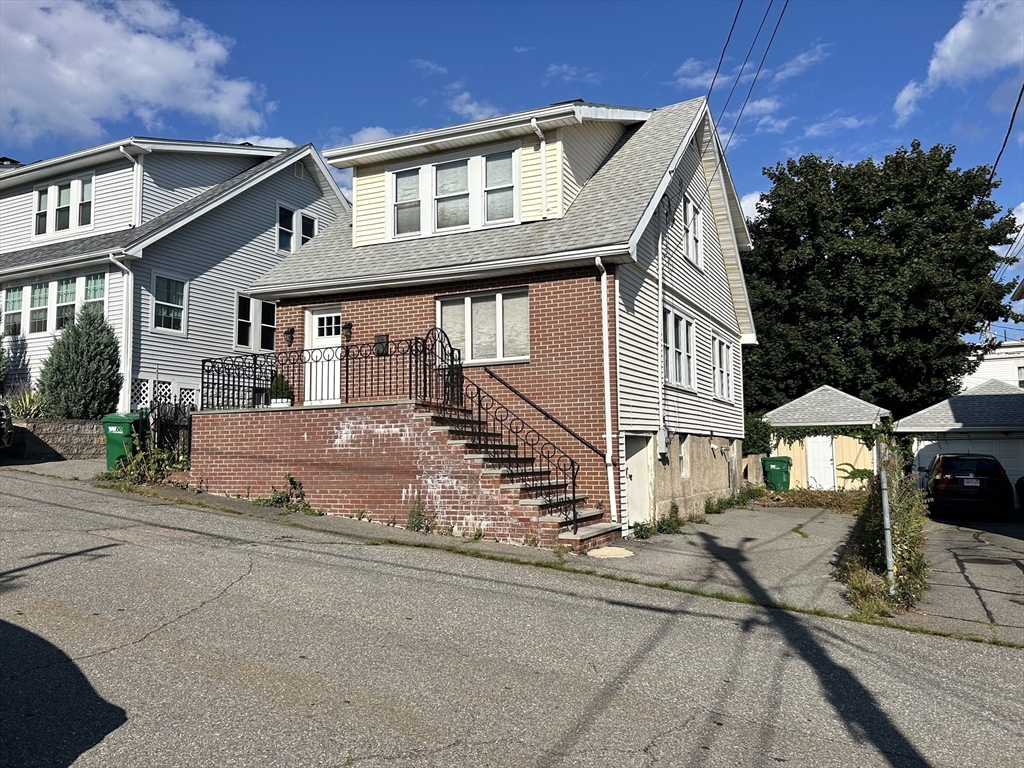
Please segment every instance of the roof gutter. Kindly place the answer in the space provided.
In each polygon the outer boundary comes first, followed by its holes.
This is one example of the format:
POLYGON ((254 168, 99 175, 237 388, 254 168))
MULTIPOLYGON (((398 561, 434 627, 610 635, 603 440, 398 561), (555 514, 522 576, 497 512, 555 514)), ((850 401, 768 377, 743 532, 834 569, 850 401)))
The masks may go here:
POLYGON ((488 276, 582 264, 593 264, 595 258, 600 257, 606 263, 620 263, 630 260, 628 244, 615 244, 573 251, 564 251, 521 259, 473 264, 462 264, 426 271, 402 272, 370 277, 357 277, 329 282, 314 278, 311 282, 281 284, 274 286, 257 286, 249 288, 248 295, 259 298, 288 298, 326 295, 372 289, 421 285, 461 279, 472 279, 488 276))
MULTIPOLYGON (((41 264, 34 264, 24 269, 14 269, 7 271, 0 271, 0 281, 6 281, 27 278, 56 271, 69 266, 86 266, 106 263, 111 252, 107 250, 102 252, 97 252, 59 259, 41 264)), ((119 250, 112 253, 121 254, 123 258, 135 258, 131 255, 119 250)))

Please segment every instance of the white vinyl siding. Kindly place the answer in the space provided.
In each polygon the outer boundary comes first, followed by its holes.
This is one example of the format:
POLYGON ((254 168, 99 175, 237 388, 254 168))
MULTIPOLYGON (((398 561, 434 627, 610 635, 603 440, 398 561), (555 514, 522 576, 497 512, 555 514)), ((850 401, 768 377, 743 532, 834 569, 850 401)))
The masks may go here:
POLYGON ((604 161, 623 133, 623 125, 609 121, 590 121, 577 126, 563 128, 561 132, 562 156, 563 203, 565 211, 571 206, 585 183, 589 180, 604 161))
POLYGON ((174 207, 191 199, 202 192, 237 175, 263 160, 257 157, 216 155, 211 153, 154 152, 142 157, 143 180, 142 185, 142 221, 146 222, 174 207))
MULTIPOLYGON (((666 425, 670 432, 709 434, 738 438, 743 436, 741 360, 737 319, 713 216, 702 215, 703 270, 696 270, 684 255, 685 238, 680 204, 684 188, 693 200, 703 200, 707 182, 699 169, 696 148, 687 148, 667 192, 673 211, 664 224, 664 305, 693 320, 694 389, 665 386, 666 425), (731 367, 732 403, 715 397, 712 351, 712 327, 718 337, 732 345, 731 367)), ((654 433, 659 427, 658 398, 660 358, 664 356, 663 307, 659 305, 657 277, 658 225, 656 216, 639 239, 636 264, 623 265, 616 271, 620 430, 654 433)), ((710 202, 704 204, 705 213, 712 210, 710 202)))

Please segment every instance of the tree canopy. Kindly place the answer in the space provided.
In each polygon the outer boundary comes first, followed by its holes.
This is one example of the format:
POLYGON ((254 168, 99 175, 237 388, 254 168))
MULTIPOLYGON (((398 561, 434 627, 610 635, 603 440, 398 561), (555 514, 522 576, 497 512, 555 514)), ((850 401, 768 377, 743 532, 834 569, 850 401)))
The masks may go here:
POLYGON ((1011 244, 1017 225, 1011 212, 997 218, 1001 209, 991 198, 990 169, 984 166, 963 170, 952 166, 955 147, 940 144, 925 152, 917 141, 876 163, 869 158, 851 165, 809 154, 763 170, 774 186, 758 203, 759 216, 750 223, 754 249, 742 258, 759 344, 744 350, 744 382, 747 411, 764 412, 826 384, 885 408, 897 419, 954 395, 964 376, 977 368, 971 354, 990 350, 996 342, 971 343, 961 336, 979 332, 988 321, 1021 319, 1006 300, 1016 282, 1002 283, 994 279, 997 268, 1013 260, 991 249, 1011 244))

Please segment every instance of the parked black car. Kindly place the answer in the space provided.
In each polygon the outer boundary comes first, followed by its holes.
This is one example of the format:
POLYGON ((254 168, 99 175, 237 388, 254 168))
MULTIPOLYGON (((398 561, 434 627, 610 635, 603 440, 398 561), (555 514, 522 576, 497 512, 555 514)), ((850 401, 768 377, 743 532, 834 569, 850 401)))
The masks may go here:
POLYGON ((933 514, 937 516, 959 510, 964 516, 981 517, 994 515, 1008 517, 1012 516, 1014 504, 1014 489, 1002 465, 995 456, 978 454, 938 454, 927 469, 927 490, 933 514))
POLYGON ((14 432, 13 424, 9 407, 1 398, 0 400, 0 447, 9 448, 13 442, 14 432))

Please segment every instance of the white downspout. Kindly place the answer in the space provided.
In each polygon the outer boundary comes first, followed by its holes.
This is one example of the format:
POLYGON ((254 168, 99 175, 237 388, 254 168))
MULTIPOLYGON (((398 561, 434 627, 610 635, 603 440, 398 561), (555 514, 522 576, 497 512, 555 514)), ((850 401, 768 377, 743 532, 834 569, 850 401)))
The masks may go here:
POLYGON ((546 139, 544 133, 539 127, 536 118, 531 118, 531 127, 540 139, 541 165, 542 203, 542 219, 548 219, 547 186, 546 139))
POLYGON ((123 271, 122 302, 122 337, 121 364, 124 378, 119 403, 119 411, 128 412, 131 407, 131 381, 133 361, 133 315, 134 273, 111 253, 109 257, 110 262, 123 271))
MULTIPOLYGON (((665 367, 664 340, 665 305, 664 294, 664 255, 663 198, 656 209, 657 221, 657 269, 658 291, 657 343, 658 375, 658 413, 659 435, 665 429, 666 419, 665 390, 666 372, 665 367)), ((667 434, 665 441, 667 445, 667 434)))
POLYGON ((611 523, 619 523, 614 478, 613 451, 613 433, 611 395, 609 315, 607 283, 607 271, 599 255, 594 261, 601 274, 603 365, 604 400, 605 422, 605 461, 607 476, 611 523))

